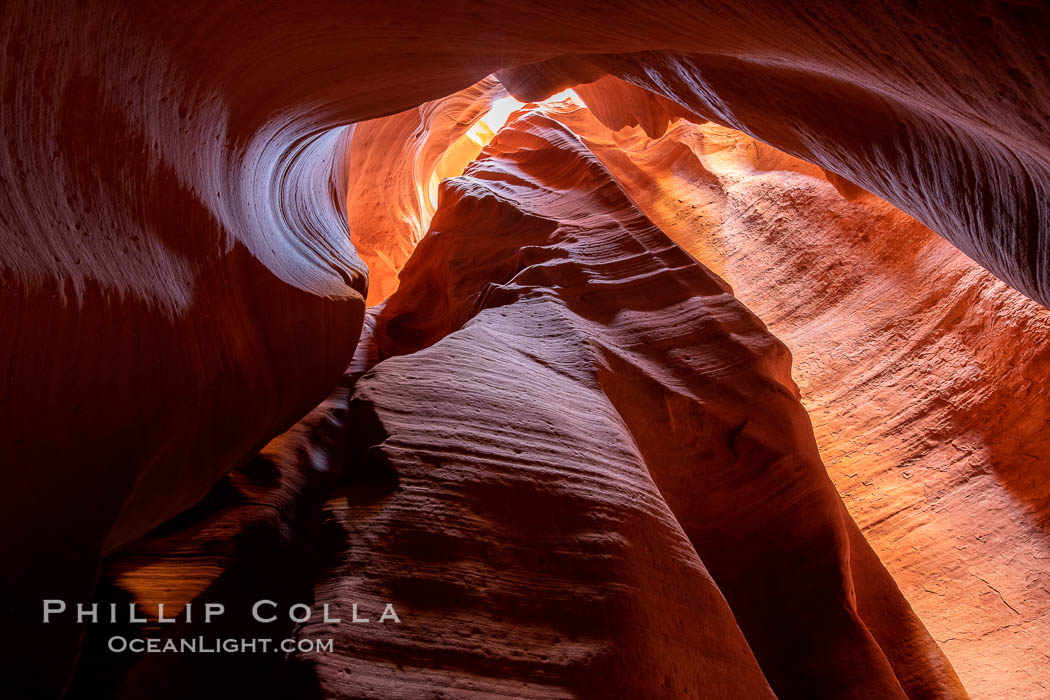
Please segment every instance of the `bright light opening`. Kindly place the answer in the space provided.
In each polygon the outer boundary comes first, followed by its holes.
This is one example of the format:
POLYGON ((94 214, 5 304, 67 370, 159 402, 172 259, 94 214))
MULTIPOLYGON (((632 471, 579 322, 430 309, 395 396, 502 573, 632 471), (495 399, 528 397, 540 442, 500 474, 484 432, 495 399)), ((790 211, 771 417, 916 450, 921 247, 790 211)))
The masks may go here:
MULTIPOLYGON (((512 113, 520 109, 526 104, 509 95, 492 101, 488 111, 464 133, 457 142, 450 144, 445 154, 426 183, 421 183, 419 187, 420 210, 423 214, 416 236, 417 240, 423 236, 429 224, 430 218, 436 210, 440 181, 461 174, 466 166, 477 157, 481 150, 492 141, 496 134, 506 123, 512 113)), ((576 105, 583 104, 573 89, 566 89, 539 103, 545 105, 568 101, 576 105)))
MULTIPOLYGON (((512 113, 523 107, 524 103, 509 95, 493 101, 488 112, 484 115, 464 134, 478 146, 482 148, 490 142, 498 131, 504 126, 512 113)), ((551 97, 538 104, 544 105, 568 100, 576 104, 581 103, 574 90, 568 89, 551 96, 551 97)))

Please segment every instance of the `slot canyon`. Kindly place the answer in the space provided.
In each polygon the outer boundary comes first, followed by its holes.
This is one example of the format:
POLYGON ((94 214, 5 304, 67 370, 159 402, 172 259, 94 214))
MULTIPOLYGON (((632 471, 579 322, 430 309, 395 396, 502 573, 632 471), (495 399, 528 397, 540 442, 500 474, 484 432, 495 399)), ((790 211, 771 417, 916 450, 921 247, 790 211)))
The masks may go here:
POLYGON ((118 0, 14 0, 0 7, 3 145, 0 217, 0 354, 2 698, 858 698, 1050 699, 1050 5, 1040 0, 601 2, 245 2, 135 3, 118 0), (222 639, 253 647, 204 649, 222 639))

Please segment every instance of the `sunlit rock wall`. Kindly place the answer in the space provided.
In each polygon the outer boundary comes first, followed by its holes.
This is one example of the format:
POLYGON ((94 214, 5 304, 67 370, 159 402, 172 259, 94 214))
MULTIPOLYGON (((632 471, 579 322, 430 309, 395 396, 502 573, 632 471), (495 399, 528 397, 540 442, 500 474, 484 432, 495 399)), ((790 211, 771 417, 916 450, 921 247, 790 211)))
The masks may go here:
POLYGON ((1040 697, 1050 678, 1029 661, 1050 643, 1050 596, 1041 562, 1050 554, 1047 543, 1050 398, 1044 379, 1050 369, 1050 312, 1000 282, 924 226, 876 197, 852 190, 846 199, 820 169, 724 127, 675 122, 664 137, 652 140, 637 127, 610 133, 588 111, 566 107, 547 111, 576 132, 662 230, 720 275, 793 351, 793 374, 812 418, 821 454, 851 514, 976 697, 1040 697))
MULTIPOLYGON (((352 248, 347 208, 352 125, 444 98, 497 71, 513 94, 529 100, 612 73, 663 95, 658 108, 635 92, 594 106, 601 119, 619 126, 637 123, 655 137, 678 112, 739 128, 822 167, 839 191, 861 201, 869 190, 923 222, 1008 284, 1037 301, 1048 301, 1048 16, 1041 3, 990 3, 962 10, 948 2, 865 4, 774 2, 633 5, 491 2, 482 14, 419 1, 353 6, 326 1, 121 5, 89 0, 71 7, 45 3, 8 3, 0 12, 3 138, 0 258, 1 365, 0 422, 5 482, 0 529, 10 565, 1 586, 17 611, 47 595, 86 596, 92 589, 99 556, 117 550, 202 497, 215 481, 302 415, 334 386, 355 348, 367 289, 366 269, 352 248)), ((1003 402, 1001 431, 989 409, 980 442, 1008 455, 1041 426, 1039 372, 1029 371, 983 394, 968 358, 970 351, 947 343, 919 350, 949 352, 960 370, 951 381, 978 404, 1003 402)), ((1040 447, 1023 470, 997 467, 993 476, 1017 498, 999 503, 1025 532, 1043 500, 1040 447)), ((947 296, 946 318, 964 317, 957 293, 1014 320, 998 337, 1027 336, 1029 308, 985 277, 980 300, 963 284, 947 296)), ((1036 616, 997 584, 966 581, 981 604, 1036 616)), ((65 664, 67 656, 28 646, 25 656, 65 664)), ((970 416, 945 420, 968 436, 970 416)), ((983 315, 966 319, 960 334, 987 322, 983 315)), ((1039 366, 1036 349, 1014 365, 1039 366)), ((63 684, 63 677, 45 669, 41 681, 63 684)), ((954 253, 929 238, 931 255, 954 253)), ((10 624, 33 626, 35 617, 18 616, 10 624)), ((962 455, 979 441, 958 439, 962 455)))

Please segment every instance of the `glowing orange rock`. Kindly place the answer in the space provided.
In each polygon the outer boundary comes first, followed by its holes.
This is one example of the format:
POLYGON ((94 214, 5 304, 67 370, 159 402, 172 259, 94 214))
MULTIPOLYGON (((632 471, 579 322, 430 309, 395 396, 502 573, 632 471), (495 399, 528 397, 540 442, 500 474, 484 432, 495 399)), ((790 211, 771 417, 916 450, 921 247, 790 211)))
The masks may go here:
POLYGON ((921 224, 870 194, 844 200, 822 170, 725 127, 676 122, 661 139, 650 139, 636 127, 610 133, 587 110, 550 107, 545 112, 576 132, 662 230, 732 284, 735 292, 793 349, 793 373, 814 423, 821 454, 853 517, 975 696, 1039 697, 1048 678, 1029 664, 1050 636, 1045 617, 1050 603, 1040 562, 1046 555, 1043 524, 1050 481, 1039 465, 1050 462, 1050 441, 1042 428, 1050 419, 1049 391, 1039 379, 1050 370, 1050 312, 995 279, 921 224))
POLYGON ((460 174, 465 166, 475 158, 494 133, 481 120, 489 111, 494 100, 507 96, 499 82, 490 78, 453 95, 398 114, 356 124, 349 151, 347 208, 352 238, 359 255, 368 266, 370 278, 367 301, 371 305, 389 296, 397 287, 397 275, 417 243, 425 233, 435 210, 438 181, 460 174))
POLYGON ((402 272, 401 286, 377 315, 375 342, 380 362, 356 386, 350 412, 370 429, 357 469, 386 475, 386 489, 329 501, 329 514, 346 531, 345 545, 315 588, 315 606, 363 599, 373 608, 390 598, 405 600, 415 619, 377 632, 360 626, 306 625, 303 635, 334 634, 340 653, 303 656, 325 695, 379 697, 410 687, 539 696, 772 696, 776 696, 965 697, 955 675, 849 517, 820 462, 810 426, 789 375, 790 354, 715 276, 679 249, 637 210, 576 136, 536 109, 516 116, 460 178, 445 182, 432 228, 402 272))

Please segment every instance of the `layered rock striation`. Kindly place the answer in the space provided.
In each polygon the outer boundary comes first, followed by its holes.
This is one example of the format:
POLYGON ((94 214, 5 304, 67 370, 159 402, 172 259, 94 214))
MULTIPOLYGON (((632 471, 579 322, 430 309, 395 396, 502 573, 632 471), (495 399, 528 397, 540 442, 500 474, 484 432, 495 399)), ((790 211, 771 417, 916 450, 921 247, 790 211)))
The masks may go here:
MULTIPOLYGON (((684 253, 640 213, 574 134, 534 109, 515 118, 460 178, 445 182, 431 231, 402 272, 400 288, 377 317, 375 341, 380 364, 356 383, 351 412, 374 416, 376 434, 362 456, 370 467, 397 477, 389 494, 369 503, 338 499, 328 507, 347 532, 347 549, 317 583, 316 602, 405 600, 416 617, 388 632, 343 626, 333 632, 346 654, 311 658, 326 696, 369 697, 404 688, 442 688, 527 697, 769 694, 765 684, 779 697, 965 695, 955 675, 853 523, 821 465, 808 421, 790 377, 790 354, 711 272, 684 253)), ((306 626, 305 635, 332 631, 324 626, 306 626)))
POLYGON ((924 622, 944 647, 971 693, 978 697, 1043 695, 1048 679, 1029 664, 1050 639, 1047 590, 1040 562, 1046 557, 1047 481, 1041 467, 1050 457, 1044 427, 1050 419, 1043 380, 1050 365, 1045 349, 1050 323, 1048 312, 997 280, 920 223, 872 195, 848 190, 820 169, 725 127, 676 121, 661 138, 651 139, 639 127, 610 132, 589 111, 568 105, 546 105, 545 112, 574 131, 602 161, 631 196, 662 230, 733 285, 734 291, 791 347, 794 359, 792 372, 812 418, 821 455, 849 510, 924 622))
MULTIPOLYGON (((743 290, 780 289, 798 297, 787 302, 760 291, 741 295, 803 351, 800 377, 813 396, 821 447, 886 474, 893 462, 932 468, 943 452, 952 470, 898 494, 922 513, 948 512, 958 556, 937 547, 938 560, 967 566, 932 594, 977 599, 995 621, 1012 610, 1019 620, 942 630, 996 637, 998 650, 1037 648, 1037 639, 1003 637, 1046 617, 1038 601, 1044 580, 1034 573, 1044 539, 1042 355, 1035 341, 1046 327, 1038 311, 929 234, 864 194, 871 191, 926 225, 1011 287, 1044 304, 1050 299, 1047 8, 1035 3, 994 3, 963 12, 949 3, 876 3, 862 7, 794 2, 629 5, 496 2, 486 10, 417 2, 351 7, 331 2, 122 6, 90 0, 72 7, 41 3, 7 4, 0 12, 3 145, 0 214, 0 367, 0 439, 6 445, 0 542, 11 565, 1 581, 9 638, 30 640, 14 659, 32 686, 62 688, 81 630, 35 647, 37 601, 45 597, 85 599, 94 587, 99 562, 202 498, 221 476, 249 459, 332 390, 355 350, 368 293, 367 272, 350 239, 402 251, 386 266, 395 270, 432 212, 431 183, 472 156, 467 148, 447 163, 435 157, 447 144, 405 131, 459 134, 492 96, 487 92, 458 103, 453 95, 495 71, 520 99, 540 99, 574 84, 602 122, 660 137, 675 116, 737 128, 820 167, 839 191, 902 231, 896 239, 874 229, 851 261, 853 277, 817 264, 804 231, 781 231, 757 211, 733 209, 761 191, 761 177, 728 186, 717 171, 702 176, 730 225, 768 231, 769 253, 754 253, 725 239, 723 262, 731 282, 743 290), (986 571, 983 545, 964 545, 977 501, 991 504, 1012 558, 1026 561, 1005 589, 986 571), (379 201, 362 171, 394 173, 393 161, 415 158, 420 174, 397 180, 397 199, 417 197, 398 222, 361 206, 379 201), (875 307, 851 361, 819 360, 816 336, 875 307), (405 112, 402 125, 361 124, 361 134, 400 140, 387 159, 353 147, 354 123, 405 112), (910 399, 916 407, 890 412, 891 451, 876 409, 851 407, 846 388, 861 387, 882 406, 910 399), (900 361, 946 356, 944 369, 897 372, 875 358, 874 349, 889 343, 900 361), (894 309, 883 305, 897 285, 930 285, 907 299, 907 331, 894 330, 894 309), (937 399, 908 384, 940 377, 947 386, 937 399), (851 421, 864 427, 860 443, 841 436, 851 421), (804 288, 807 273, 821 280, 817 297, 804 288), (826 281, 853 279, 857 293, 826 281), (417 106, 447 98, 435 112, 417 106), (838 292, 841 307, 823 300, 838 292)), ((471 315, 448 304, 401 324, 433 343, 452 332, 441 314, 471 315)), ((895 506, 860 503, 854 511, 874 534, 895 506)), ((792 683, 777 676, 741 620, 743 634, 771 685, 792 683)), ((892 672, 875 685, 909 687, 907 664, 888 658, 892 672)), ((812 201, 848 213, 822 182, 812 201)), ((817 244, 838 251, 840 234, 821 230, 817 244)), ((566 168, 563 192, 590 186, 566 168)), ((374 299, 394 288, 388 277, 377 283, 374 299)), ((616 158, 589 144, 614 172, 616 158)), ((827 336, 850 345, 842 325, 827 336)), ((860 614, 881 650, 876 623, 860 614)), ((901 550, 902 571, 918 562, 901 550)), ((685 532, 706 565, 696 533, 685 532)), ((711 572, 735 615, 732 596, 711 572)), ((781 360, 775 379, 790 385, 781 360)), ((438 276, 429 297, 450 281, 438 276)))
MULTIPOLYGON (((307 455, 335 476, 322 508, 313 496, 294 497, 323 533, 311 556, 313 621, 294 630, 299 639, 334 637, 335 653, 292 655, 283 683, 325 697, 376 697, 433 692, 528 697, 736 696, 965 697, 955 674, 850 518, 825 471, 790 373, 790 354, 711 272, 677 246, 640 211, 578 136, 541 109, 518 112, 462 177, 444 182, 432 227, 403 271, 399 291, 377 310, 346 381, 347 387, 318 410, 324 425, 348 425, 348 448, 337 438, 306 438, 303 448, 265 451, 282 475, 300 473, 307 455), (389 600, 398 605, 401 623, 345 624, 355 605, 374 618, 389 600), (325 604, 345 621, 338 626, 321 622, 325 604)), ((143 601, 158 596, 157 580, 190 580, 201 568, 170 551, 179 539, 162 535, 112 562, 106 580, 143 601)), ((287 578, 265 565, 261 580, 233 594, 246 599, 287 578)), ((116 685, 124 693, 165 670, 139 665, 116 685)), ((173 598, 187 602, 199 594, 186 590, 173 598)), ((230 539, 213 531, 202 542, 230 539)))

